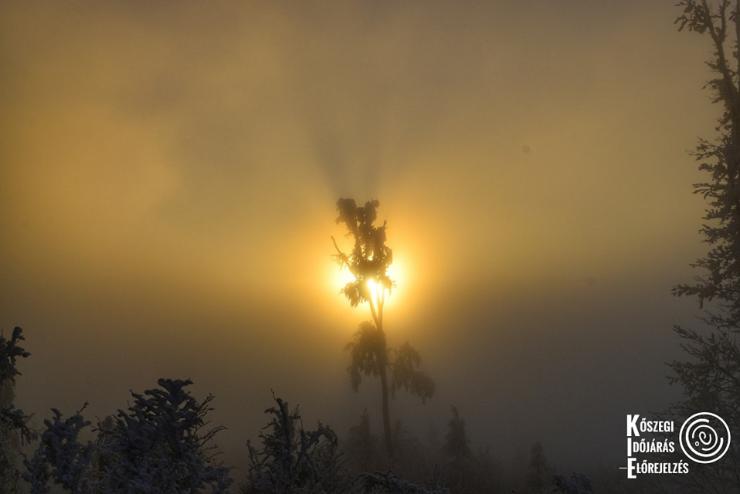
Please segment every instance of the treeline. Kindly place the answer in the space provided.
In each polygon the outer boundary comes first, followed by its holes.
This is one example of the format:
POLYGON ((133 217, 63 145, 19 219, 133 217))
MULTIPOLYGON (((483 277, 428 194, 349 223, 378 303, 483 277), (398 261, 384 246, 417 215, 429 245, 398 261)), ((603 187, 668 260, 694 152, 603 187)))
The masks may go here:
POLYGON ((320 423, 314 428, 304 428, 299 409, 276 396, 273 405, 265 411, 268 421, 254 442, 248 442, 246 449, 246 472, 240 480, 234 480, 232 470, 220 461, 214 439, 224 428, 208 424, 213 395, 200 400, 189 392, 190 380, 160 379, 156 388, 132 394, 130 406, 94 423, 85 416, 85 407, 67 417, 55 408, 37 431, 29 426, 29 416, 14 404, 13 391, 18 371, 18 361, 31 355, 21 346, 24 339, 21 328, 15 328, 9 338, 0 338, 0 492, 41 494, 50 492, 152 494, 199 493, 286 494, 401 493, 494 493, 498 492, 587 494, 592 492, 591 482, 581 475, 556 476, 548 465, 541 444, 533 445, 527 470, 515 479, 506 475, 488 451, 472 451, 464 420, 453 406, 444 439, 437 444, 423 444, 397 422, 393 432, 397 449, 392 460, 387 457, 379 439, 371 430, 369 415, 365 412, 341 441, 332 427, 320 423))

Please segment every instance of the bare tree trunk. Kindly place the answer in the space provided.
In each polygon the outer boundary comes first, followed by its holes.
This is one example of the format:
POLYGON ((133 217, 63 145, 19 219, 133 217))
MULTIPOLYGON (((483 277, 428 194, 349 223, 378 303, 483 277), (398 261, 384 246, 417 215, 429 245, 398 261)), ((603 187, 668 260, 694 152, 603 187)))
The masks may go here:
POLYGON ((5 380, 0 386, 0 408, 8 407, 13 403, 14 397, 14 387, 10 380, 5 380))
POLYGON ((385 365, 381 367, 380 375, 382 399, 382 410, 384 433, 384 440, 387 454, 389 458, 393 458, 393 451, 392 434, 390 421, 389 400, 389 395, 386 366, 385 365))
POLYGON ((382 346, 381 350, 382 354, 377 356, 380 364, 381 398, 385 448, 389 459, 393 457, 393 451, 394 453, 389 404, 389 393, 387 373, 388 361, 388 353, 385 335, 382 325, 382 319, 383 303, 382 299, 379 301, 377 309, 371 298, 370 303, 371 312, 377 329, 381 334, 382 338, 382 346))

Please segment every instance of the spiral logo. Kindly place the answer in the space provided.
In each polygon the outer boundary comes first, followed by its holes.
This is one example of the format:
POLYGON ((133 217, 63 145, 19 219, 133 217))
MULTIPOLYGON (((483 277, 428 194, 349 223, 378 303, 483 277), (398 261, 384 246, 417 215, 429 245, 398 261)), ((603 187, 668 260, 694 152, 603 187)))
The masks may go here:
POLYGON ((681 427, 679 436, 681 449, 687 457, 695 462, 705 464, 715 462, 724 456, 730 446, 731 435, 727 423, 718 415, 708 412, 699 412, 686 419, 681 427))

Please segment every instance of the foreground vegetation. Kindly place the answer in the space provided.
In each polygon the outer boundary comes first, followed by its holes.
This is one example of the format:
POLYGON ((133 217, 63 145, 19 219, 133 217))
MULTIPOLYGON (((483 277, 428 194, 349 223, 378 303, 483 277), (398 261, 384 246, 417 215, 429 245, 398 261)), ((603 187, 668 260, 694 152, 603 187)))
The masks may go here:
POLYGON ((563 477, 553 475, 540 444, 533 445, 529 468, 519 480, 507 479, 488 451, 472 452, 465 422, 454 407, 443 442, 438 446, 423 445, 397 422, 393 439, 397 449, 391 462, 371 428, 368 414, 364 413, 342 441, 330 426, 319 423, 314 429, 305 428, 298 407, 291 408, 285 400, 275 396, 273 406, 265 411, 268 421, 254 442, 248 442, 246 448, 246 474, 240 481, 234 480, 232 469, 222 464, 213 440, 223 427, 209 425, 208 417, 214 397, 210 395, 200 401, 189 392, 190 380, 160 379, 156 388, 132 394, 130 406, 94 423, 85 417, 85 407, 68 416, 54 408, 39 430, 29 428, 27 414, 14 403, 12 390, 19 372, 19 361, 31 355, 21 346, 24 338, 21 328, 15 328, 10 338, 0 337, 0 457, 0 492, 41 494, 50 492, 152 494, 240 492, 244 494, 437 493, 554 492, 581 494, 592 492, 590 480, 578 475, 563 477))

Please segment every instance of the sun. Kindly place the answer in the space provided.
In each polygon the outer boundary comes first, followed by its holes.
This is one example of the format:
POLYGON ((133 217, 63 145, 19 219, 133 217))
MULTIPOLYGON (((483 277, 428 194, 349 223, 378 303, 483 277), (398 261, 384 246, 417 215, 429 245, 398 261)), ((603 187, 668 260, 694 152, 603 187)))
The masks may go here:
MULTIPOLYGON (((392 288, 388 289, 382 286, 375 280, 368 280, 366 283, 374 304, 377 305, 378 301, 383 299, 385 307, 391 307, 396 304, 398 300, 403 293, 406 285, 406 274, 402 260, 395 258, 386 271, 394 284, 392 288)), ((349 283, 355 281, 355 277, 346 266, 338 267, 334 265, 332 277, 332 287, 335 292, 339 292, 349 283)))

